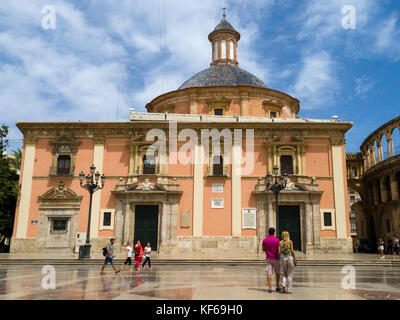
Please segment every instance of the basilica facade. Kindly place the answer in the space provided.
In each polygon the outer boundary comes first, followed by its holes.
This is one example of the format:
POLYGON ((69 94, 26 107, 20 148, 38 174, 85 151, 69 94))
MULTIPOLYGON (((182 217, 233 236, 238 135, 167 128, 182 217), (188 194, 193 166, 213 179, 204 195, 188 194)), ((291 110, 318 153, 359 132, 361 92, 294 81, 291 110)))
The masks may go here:
POLYGON ((157 97, 146 105, 147 113, 130 111, 130 122, 18 122, 17 126, 24 135, 21 187, 16 210, 14 233, 11 243, 11 253, 33 252, 58 254, 64 257, 77 257, 79 246, 85 242, 89 216, 89 193, 81 187, 79 172, 87 174, 92 163, 106 178, 103 189, 96 191, 93 196, 90 219, 90 241, 92 245, 92 257, 101 257, 101 249, 112 236, 116 238, 116 251, 120 258, 127 240, 150 242, 157 257, 165 259, 210 259, 246 257, 263 258, 261 245, 269 227, 289 231, 296 250, 309 254, 316 253, 353 252, 350 233, 344 138, 352 123, 330 120, 301 119, 297 116, 300 110, 299 100, 287 94, 267 87, 260 79, 238 66, 238 43, 241 36, 224 17, 208 37, 211 44, 211 65, 185 82, 176 90, 157 97), (278 177, 286 173, 285 187, 279 194, 277 207, 275 195, 267 188, 267 173, 275 170, 278 177))

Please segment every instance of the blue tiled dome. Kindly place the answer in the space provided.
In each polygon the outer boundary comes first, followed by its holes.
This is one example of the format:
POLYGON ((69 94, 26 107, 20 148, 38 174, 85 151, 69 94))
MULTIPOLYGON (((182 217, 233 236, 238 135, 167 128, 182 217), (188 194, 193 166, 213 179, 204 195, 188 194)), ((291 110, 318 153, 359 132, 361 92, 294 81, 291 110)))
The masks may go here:
POLYGON ((268 88, 260 79, 248 72, 236 66, 231 65, 227 64, 220 64, 218 65, 214 65, 209 68, 202 71, 192 77, 182 84, 178 89, 184 89, 192 87, 202 87, 225 86, 248 86, 255 87, 268 88))

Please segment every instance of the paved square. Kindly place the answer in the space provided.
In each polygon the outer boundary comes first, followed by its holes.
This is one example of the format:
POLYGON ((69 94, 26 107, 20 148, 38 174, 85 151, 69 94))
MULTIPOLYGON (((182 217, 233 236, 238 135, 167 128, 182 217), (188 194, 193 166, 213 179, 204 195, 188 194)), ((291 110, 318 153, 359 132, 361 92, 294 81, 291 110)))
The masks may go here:
POLYGON ((342 266, 324 266, 318 267, 302 266, 296 267, 292 294, 269 293, 266 289, 266 276, 265 267, 259 266, 223 266, 219 267, 195 265, 176 266, 172 265, 155 265, 152 271, 125 271, 116 275, 109 265, 106 269, 106 275, 100 276, 100 266, 86 265, 55 265, 56 275, 56 289, 42 289, 42 266, 0 265, 0 300, 14 299, 23 300, 48 299, 62 300, 123 299, 137 300, 150 299, 189 299, 225 300, 236 299, 242 300, 277 299, 291 300, 304 299, 344 299, 348 300, 361 299, 400 299, 400 275, 397 267, 381 266, 356 266, 356 289, 342 289, 342 280, 345 274, 341 273, 342 266))

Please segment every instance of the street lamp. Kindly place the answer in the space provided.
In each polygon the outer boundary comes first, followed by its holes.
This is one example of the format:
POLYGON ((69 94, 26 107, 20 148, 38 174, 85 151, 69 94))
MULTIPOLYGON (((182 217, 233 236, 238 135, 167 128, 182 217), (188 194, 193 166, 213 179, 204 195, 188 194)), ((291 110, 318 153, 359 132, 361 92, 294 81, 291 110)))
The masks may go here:
POLYGON ((90 174, 85 176, 83 170, 79 175, 80 182, 80 186, 88 191, 90 195, 89 209, 88 224, 87 230, 86 241, 85 245, 81 246, 83 252, 79 256, 80 260, 81 258, 90 259, 90 251, 91 247, 90 242, 90 223, 91 219, 92 197, 94 192, 103 188, 105 183, 106 177, 98 172, 99 171, 95 172, 96 168, 93 163, 90 169, 90 174), (82 184, 86 178, 86 184, 84 185, 82 184), (99 184, 99 179, 101 184, 99 184))
POLYGON ((279 176, 279 184, 278 181, 279 168, 276 164, 273 168, 274 177, 275 179, 274 180, 272 174, 268 171, 266 178, 266 183, 267 189, 271 191, 275 194, 276 206, 276 227, 278 237, 279 235, 279 231, 281 230, 278 230, 279 226, 279 219, 278 210, 279 212, 278 198, 279 192, 286 188, 288 177, 289 176, 285 173, 282 177, 282 175, 279 176))

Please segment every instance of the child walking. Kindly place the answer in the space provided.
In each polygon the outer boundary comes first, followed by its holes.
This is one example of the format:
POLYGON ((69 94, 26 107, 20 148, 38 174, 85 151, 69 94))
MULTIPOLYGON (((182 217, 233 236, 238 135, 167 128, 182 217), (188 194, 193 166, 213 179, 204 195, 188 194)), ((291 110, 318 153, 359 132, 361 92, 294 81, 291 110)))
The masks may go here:
POLYGON ((381 257, 380 255, 380 259, 385 259, 384 250, 385 249, 384 246, 385 243, 383 239, 381 238, 379 238, 378 243, 378 249, 380 253, 381 257))
POLYGON ((144 249, 144 255, 145 259, 142 265, 142 269, 144 269, 144 267, 147 261, 148 261, 149 267, 150 272, 152 270, 150 257, 151 249, 150 243, 148 242, 146 247, 144 249))
POLYGON ((126 251, 126 259, 124 263, 121 267, 121 271, 124 270, 125 265, 129 264, 129 271, 133 271, 132 267, 131 266, 131 262, 132 252, 133 250, 131 241, 128 241, 126 251))

